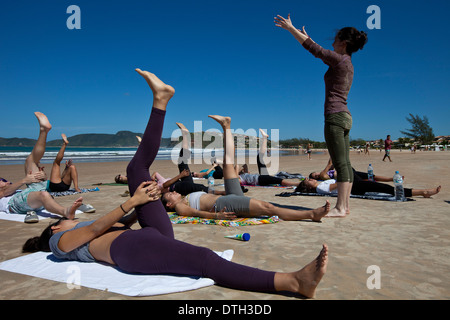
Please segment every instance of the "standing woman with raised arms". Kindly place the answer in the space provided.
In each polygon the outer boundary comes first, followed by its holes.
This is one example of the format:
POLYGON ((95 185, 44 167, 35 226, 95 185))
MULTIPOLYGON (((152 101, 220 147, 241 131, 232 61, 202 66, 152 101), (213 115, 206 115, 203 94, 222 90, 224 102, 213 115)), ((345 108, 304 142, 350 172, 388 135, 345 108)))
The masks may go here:
POLYGON ((351 57, 354 52, 362 49, 367 42, 367 34, 352 27, 345 27, 337 32, 333 45, 334 51, 325 49, 313 41, 307 34, 304 27, 300 30, 295 28, 292 23, 289 14, 287 19, 279 15, 275 19, 276 26, 280 27, 290 32, 300 43, 307 50, 316 57, 322 60, 329 68, 324 77, 326 94, 324 107, 325 111, 325 139, 329 153, 335 168, 339 173, 337 182, 338 186, 338 197, 335 208, 333 208, 327 216, 332 216, 345 217, 349 212, 349 201, 353 180, 353 175, 352 168, 349 156, 349 133, 352 126, 352 117, 347 105, 347 97, 352 84, 354 71, 351 57))

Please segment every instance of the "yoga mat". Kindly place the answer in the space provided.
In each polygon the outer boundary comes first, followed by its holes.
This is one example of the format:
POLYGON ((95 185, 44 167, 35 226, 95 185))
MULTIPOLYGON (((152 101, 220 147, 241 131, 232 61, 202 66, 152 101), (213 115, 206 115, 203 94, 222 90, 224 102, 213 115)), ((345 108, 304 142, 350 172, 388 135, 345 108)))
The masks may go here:
MULTIPOLYGON (((3 220, 13 221, 22 222, 23 224, 26 214, 13 213, 9 213, 1 211, 0 212, 0 219, 3 220)), ((48 211, 44 209, 44 210, 39 211, 35 211, 38 216, 39 220, 40 221, 49 218, 53 218, 58 219, 62 217, 48 211)), ((77 209, 76 214, 84 213, 82 211, 78 210, 77 209)))
MULTIPOLYGON (((12 272, 59 282, 67 283, 70 290, 77 286, 85 287, 112 292, 128 296, 147 296, 174 293, 197 289, 213 285, 214 281, 208 278, 194 277, 175 275, 151 275, 133 274, 121 272, 118 268, 97 262, 89 263, 74 261, 64 261, 56 259, 53 254, 46 252, 36 252, 0 263, 0 270, 12 272)), ((227 250, 223 252, 215 252, 220 256, 230 261, 235 251, 231 250, 227 250)))

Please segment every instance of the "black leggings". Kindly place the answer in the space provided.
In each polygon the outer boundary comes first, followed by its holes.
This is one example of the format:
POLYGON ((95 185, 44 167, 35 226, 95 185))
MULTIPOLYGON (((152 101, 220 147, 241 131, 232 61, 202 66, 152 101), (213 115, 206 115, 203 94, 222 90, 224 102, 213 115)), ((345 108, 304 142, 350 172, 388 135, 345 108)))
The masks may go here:
MULTIPOLYGON (((177 181, 169 187, 169 191, 174 191, 184 196, 191 193, 201 191, 208 192, 208 187, 202 184, 195 184, 192 175, 188 174, 190 175, 184 177, 177 181)), ((178 164, 178 168, 180 173, 185 170, 191 171, 186 161, 190 158, 190 151, 185 149, 181 149, 179 155, 178 164)))
MULTIPOLYGON (((175 239, 171 223, 162 203, 158 200, 136 207, 137 214, 141 229, 135 230, 127 230, 115 239, 111 245, 110 253, 112 259, 121 270, 132 273, 153 274, 177 274, 210 278, 214 280, 217 284, 236 289, 258 291, 274 291, 274 272, 264 271, 234 263, 220 257, 209 249, 188 244, 175 239)), ((135 155, 128 165, 127 174, 130 193, 132 196, 141 182, 151 180, 149 169, 158 152, 162 134, 165 112, 158 109, 152 109, 151 116, 140 145, 135 155)))
MULTIPOLYGON (((388 194, 395 195, 395 190, 393 186, 387 184, 376 182, 371 181, 355 180, 352 186, 351 194, 356 195, 363 195, 367 192, 375 192, 384 193, 388 194)), ((404 188, 405 197, 412 197, 412 189, 408 188, 404 188)))
POLYGON ((266 165, 261 161, 261 157, 259 152, 257 158, 257 162, 258 170, 260 175, 258 179, 258 185, 263 186, 273 185, 278 184, 282 184, 283 179, 274 176, 270 176, 267 169, 266 165))
POLYGON ((257 157, 257 161, 258 171, 260 175, 269 175, 267 168, 262 158, 264 158, 264 155, 259 152, 258 151, 257 157))
POLYGON ((274 176, 266 175, 260 175, 258 179, 258 185, 263 186, 274 185, 278 184, 282 184, 283 179, 274 176))

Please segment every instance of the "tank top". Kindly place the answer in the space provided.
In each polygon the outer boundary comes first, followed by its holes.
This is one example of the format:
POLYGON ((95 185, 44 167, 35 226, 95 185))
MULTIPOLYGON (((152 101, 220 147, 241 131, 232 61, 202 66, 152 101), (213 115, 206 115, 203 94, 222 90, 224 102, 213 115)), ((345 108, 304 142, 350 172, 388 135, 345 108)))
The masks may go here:
POLYGON ((77 224, 74 228, 61 232, 56 233, 51 237, 49 242, 50 248, 54 256, 59 259, 64 260, 69 260, 85 262, 94 262, 96 261, 89 251, 89 242, 84 244, 77 248, 69 252, 64 252, 58 248, 58 244, 60 239, 65 232, 77 229, 91 224, 95 221, 84 221, 86 222, 81 222, 77 224))
POLYGON ((187 195, 187 199, 190 207, 196 209, 196 210, 200 210, 200 197, 207 193, 206 192, 200 191, 196 192, 194 192, 187 195))

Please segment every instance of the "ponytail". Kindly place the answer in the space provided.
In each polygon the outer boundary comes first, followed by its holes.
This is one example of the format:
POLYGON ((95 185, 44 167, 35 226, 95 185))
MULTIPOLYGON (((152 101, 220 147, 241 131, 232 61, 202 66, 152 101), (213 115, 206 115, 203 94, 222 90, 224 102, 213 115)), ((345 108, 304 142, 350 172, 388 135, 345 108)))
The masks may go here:
POLYGON ((363 31, 359 31, 355 28, 351 27, 346 27, 344 28, 343 28, 337 32, 337 38, 342 41, 345 41, 347 44, 346 50, 349 55, 350 55, 355 52, 363 49, 368 40, 368 38, 367 34, 363 31))
POLYGON ((31 253, 40 251, 44 251, 49 252, 50 250, 48 244, 48 242, 46 247, 44 247, 42 242, 41 237, 35 237, 28 239, 23 246, 22 251, 22 252, 26 253, 27 252, 31 253))
POLYGON ((40 236, 38 236, 28 239, 25 243, 22 248, 22 252, 25 253, 31 253, 41 251, 47 252, 51 252, 51 250, 49 244, 50 239, 53 234, 52 227, 57 225, 59 224, 61 220, 65 219, 67 218, 63 218, 58 221, 50 225, 44 230, 40 236))

